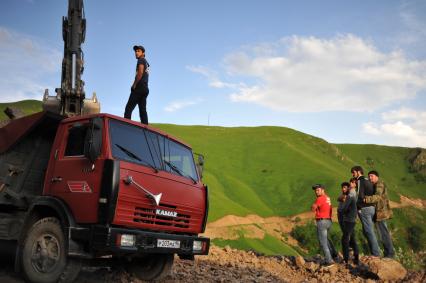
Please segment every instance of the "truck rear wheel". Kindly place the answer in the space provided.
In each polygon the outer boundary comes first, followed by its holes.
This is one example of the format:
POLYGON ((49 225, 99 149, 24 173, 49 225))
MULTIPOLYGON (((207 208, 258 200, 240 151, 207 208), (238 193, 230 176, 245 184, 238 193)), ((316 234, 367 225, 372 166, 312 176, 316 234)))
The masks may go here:
POLYGON ((65 241, 65 237, 58 219, 53 217, 47 217, 35 222, 32 227, 28 230, 27 235, 22 244, 21 249, 20 262, 24 275, 29 282, 38 282, 42 283, 59 282, 71 282, 76 278, 80 270, 81 265, 79 261, 67 258, 65 241))
POLYGON ((139 258, 133 258, 131 262, 127 266, 129 272, 134 274, 138 279, 146 281, 163 279, 172 272, 171 271, 174 259, 174 254, 152 254, 139 258))

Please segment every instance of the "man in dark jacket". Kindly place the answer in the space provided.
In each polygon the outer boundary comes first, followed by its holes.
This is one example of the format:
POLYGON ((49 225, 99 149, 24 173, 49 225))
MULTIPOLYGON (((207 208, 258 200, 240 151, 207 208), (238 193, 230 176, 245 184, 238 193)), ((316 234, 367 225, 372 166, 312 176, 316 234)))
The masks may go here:
POLYGON ((356 187, 357 179, 353 177, 350 181, 350 187, 349 191, 341 208, 341 211, 343 223, 342 247, 343 251, 343 257, 346 264, 348 264, 349 260, 349 247, 353 248, 354 258, 354 264, 359 264, 359 252, 355 237, 355 227, 357 212, 357 204, 356 187))
POLYGON ((146 109, 147 98, 149 93, 148 83, 149 75, 149 64, 145 58, 145 48, 139 45, 133 47, 137 61, 136 72, 135 79, 131 88, 131 93, 125 109, 124 118, 130 119, 133 111, 136 105, 138 104, 141 123, 148 124, 148 117, 146 109))
POLYGON ((358 196, 357 205, 359 218, 360 218, 364 234, 367 239, 371 254, 378 257, 380 256, 380 251, 376 235, 374 231, 374 224, 375 206, 372 204, 364 203, 364 199, 366 196, 370 196, 374 195, 374 187, 368 179, 363 176, 363 170, 361 166, 355 166, 351 168, 352 176, 357 179, 358 185, 358 196))
POLYGON ((349 192, 350 184, 347 182, 343 182, 341 185, 341 193, 339 196, 337 200, 338 202, 337 214, 338 222, 342 232, 343 232, 343 210, 344 204, 346 200, 347 196, 349 192))
POLYGON ((369 180, 375 188, 375 194, 371 196, 365 196, 364 202, 368 204, 374 204, 376 209, 376 225, 375 225, 384 248, 384 257, 393 258, 395 253, 392 241, 387 225, 386 220, 392 218, 392 211, 390 207, 389 200, 387 193, 387 188, 384 182, 379 179, 379 173, 373 170, 368 173, 369 180))

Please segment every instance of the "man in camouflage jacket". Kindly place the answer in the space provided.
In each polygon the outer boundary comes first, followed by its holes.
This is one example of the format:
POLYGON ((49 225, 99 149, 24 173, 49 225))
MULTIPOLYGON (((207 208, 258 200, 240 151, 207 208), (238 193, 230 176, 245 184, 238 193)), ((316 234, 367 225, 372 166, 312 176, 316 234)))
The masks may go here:
POLYGON ((393 246, 391 237, 387 225, 386 220, 391 219, 393 214, 390 207, 386 184, 379 179, 379 175, 377 171, 370 171, 368 174, 369 179, 375 188, 375 194, 371 196, 367 196, 364 198, 364 202, 367 203, 375 204, 376 208, 376 221, 375 226, 380 238, 384 248, 384 257, 393 258, 395 255, 394 247, 393 246))

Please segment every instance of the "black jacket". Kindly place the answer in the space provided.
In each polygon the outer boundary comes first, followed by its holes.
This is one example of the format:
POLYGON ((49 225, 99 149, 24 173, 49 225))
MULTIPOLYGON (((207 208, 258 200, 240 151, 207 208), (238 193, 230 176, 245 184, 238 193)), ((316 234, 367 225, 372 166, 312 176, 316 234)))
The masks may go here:
POLYGON ((342 213, 341 211, 342 216, 342 220, 346 222, 354 222, 356 221, 357 211, 357 206, 356 202, 357 202, 356 192, 352 190, 348 194, 345 201, 342 206, 342 213))
POLYGON ((374 204, 364 203, 364 198, 367 196, 371 196, 375 194, 375 190, 373 184, 366 177, 362 176, 361 175, 358 179, 358 196, 357 205, 358 209, 360 209, 364 207, 372 206, 374 204))

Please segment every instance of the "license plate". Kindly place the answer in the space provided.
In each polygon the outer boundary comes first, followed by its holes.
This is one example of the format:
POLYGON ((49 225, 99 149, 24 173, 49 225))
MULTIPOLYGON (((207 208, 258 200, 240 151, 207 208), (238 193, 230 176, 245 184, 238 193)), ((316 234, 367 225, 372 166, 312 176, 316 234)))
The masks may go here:
POLYGON ((180 248, 180 241, 178 240, 171 240, 157 239, 157 247, 170 248, 176 248, 176 249, 180 248))

